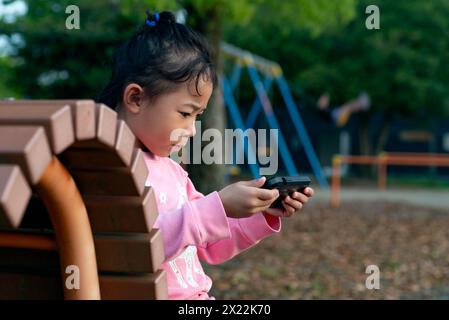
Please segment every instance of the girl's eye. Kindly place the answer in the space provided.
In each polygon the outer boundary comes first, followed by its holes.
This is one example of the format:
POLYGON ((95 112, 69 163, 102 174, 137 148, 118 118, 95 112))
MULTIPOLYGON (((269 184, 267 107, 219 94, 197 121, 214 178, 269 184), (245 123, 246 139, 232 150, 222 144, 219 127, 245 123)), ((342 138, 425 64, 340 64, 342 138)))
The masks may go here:
POLYGON ((190 116, 190 114, 185 112, 178 112, 185 118, 186 118, 190 116))
POLYGON ((202 112, 198 114, 197 117, 197 118, 201 118, 201 116, 202 116, 204 112, 202 112))

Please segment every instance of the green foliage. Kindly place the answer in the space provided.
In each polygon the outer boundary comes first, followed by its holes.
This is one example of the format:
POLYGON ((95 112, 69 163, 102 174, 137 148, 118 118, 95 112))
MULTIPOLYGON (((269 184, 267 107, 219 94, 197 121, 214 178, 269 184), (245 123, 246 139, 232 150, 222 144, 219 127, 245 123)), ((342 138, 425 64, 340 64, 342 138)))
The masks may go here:
POLYGON ((312 35, 317 35, 330 28, 334 28, 343 25, 354 17, 355 11, 356 0, 342 0, 338 1, 318 0, 311 1, 309 0, 300 0, 284 1, 281 6, 279 0, 267 0, 262 2, 259 8, 261 10, 260 15, 264 17, 267 21, 271 20, 281 22, 281 30, 285 35, 297 28, 305 29, 310 31, 312 35))
POLYGON ((219 9, 222 22, 238 24, 244 25, 253 15, 258 4, 264 0, 242 0, 238 1, 220 0, 180 0, 179 2, 182 7, 189 7, 196 15, 208 18, 207 13, 219 9))
MULTIPOLYGON (((295 26, 303 26, 315 30, 351 15, 349 10, 340 10, 355 0, 340 1, 342 5, 336 5, 324 0, 312 1, 300 0, 285 2, 280 7, 277 1, 269 0, 244 1, 206 0, 164 0, 160 1, 130 0, 104 0, 100 1, 78 0, 74 2, 67 0, 25 0, 28 9, 27 14, 8 24, 0 18, 0 34, 11 36, 19 34, 23 45, 17 44, 10 62, 15 68, 1 69, 10 74, 8 86, 20 88, 26 98, 65 98, 69 97, 94 98, 107 80, 109 75, 108 66, 114 47, 129 36, 145 19, 145 10, 175 10, 181 8, 187 9, 189 16, 188 22, 205 34, 216 45, 224 25, 245 26, 254 16, 266 13, 264 18, 271 21, 270 14, 279 7, 283 8, 278 16, 295 26), (68 16, 64 9, 71 4, 76 4, 80 10, 80 30, 67 30, 64 23, 68 16), (295 10, 296 6, 302 6, 302 11, 295 10)), ((3 0, 4 3, 15 2, 3 0)))
POLYGON ((15 97, 19 95, 19 90, 18 88, 14 88, 11 83, 11 77, 10 77, 13 72, 13 66, 9 57, 0 57, 0 97, 15 97))
POLYGON ((7 71, 11 73, 9 86, 20 87, 26 98, 96 98, 98 93, 107 81, 110 73, 109 62, 115 46, 128 37, 145 21, 147 9, 158 10, 165 8, 172 9, 176 8, 176 2, 171 0, 156 1, 132 0, 119 1, 107 0, 100 1, 78 0, 74 3, 80 8, 80 30, 70 30, 66 28, 66 20, 69 15, 65 11, 66 7, 75 2, 67 0, 50 1, 44 0, 27 0, 26 4, 28 9, 26 15, 19 17, 13 24, 0 20, 0 34, 11 36, 19 34, 24 45, 17 45, 11 59, 15 67, 7 71))
MULTIPOLYGON (((446 92, 449 78, 449 39, 448 35, 449 23, 447 16, 449 12, 449 2, 444 0, 428 1, 397 1, 379 0, 373 1, 359 0, 354 15, 350 12, 351 3, 346 3, 348 8, 344 10, 338 6, 343 2, 328 2, 329 16, 320 20, 328 21, 330 25, 323 25, 319 34, 313 29, 290 22, 297 17, 297 12, 306 11, 308 16, 315 17, 310 12, 319 2, 314 2, 311 8, 298 6, 296 11, 292 6, 295 1, 275 11, 275 2, 270 6, 260 6, 252 20, 245 28, 233 26, 228 27, 225 34, 226 40, 280 63, 293 86, 293 90, 296 95, 306 92, 312 102, 324 91, 330 92, 334 104, 342 103, 353 98, 362 90, 367 90, 372 96, 374 111, 380 110, 412 117, 430 117, 449 113, 449 98, 446 92), (380 30, 368 30, 365 26, 366 15, 365 8, 371 4, 377 5, 380 10, 380 30), (343 22, 338 16, 345 17, 343 22), (268 15, 269 11, 277 13, 268 15)), ((300 1, 309 4, 313 2, 307 1, 300 1)))
POLYGON ((15 53, 0 62, 1 95, 22 94, 30 98, 95 97, 109 77, 109 61, 115 46, 130 35, 145 20, 145 10, 174 10, 185 8, 189 14, 188 23, 216 41, 223 31, 226 41, 280 63, 297 96, 305 93, 313 101, 321 92, 330 91, 333 103, 341 103, 352 98, 362 90, 367 90, 372 96, 374 109, 414 116, 448 114, 449 100, 445 90, 449 75, 448 57, 449 2, 442 0, 428 1, 346 0, 338 1, 316 0, 296 0, 280 2, 273 0, 238 1, 212 0, 131 0, 75 1, 81 12, 81 30, 69 30, 65 28, 66 6, 75 2, 66 0, 27 0, 28 13, 11 24, 0 19, 0 34, 12 35, 19 34, 22 40, 15 47, 15 53), (380 9, 380 30, 366 30, 365 25, 365 7, 375 3, 380 9))

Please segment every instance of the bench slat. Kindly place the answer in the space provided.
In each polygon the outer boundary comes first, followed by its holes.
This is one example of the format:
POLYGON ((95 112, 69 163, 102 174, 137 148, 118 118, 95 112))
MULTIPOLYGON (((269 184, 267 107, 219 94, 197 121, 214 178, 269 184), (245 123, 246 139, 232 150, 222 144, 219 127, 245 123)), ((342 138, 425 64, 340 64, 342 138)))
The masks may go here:
POLYGON ((46 106, 57 106, 61 107, 68 104, 71 108, 75 134, 75 140, 86 140, 95 138, 96 127, 95 120, 95 102, 92 100, 8 100, 6 101, 0 101, 0 105, 14 107, 18 105, 29 107, 46 106))
POLYGON ((22 219, 30 197, 31 197, 31 190, 19 167, 14 165, 0 165, 0 227, 10 227, 17 228, 22 220, 22 219))
MULTIPOLYGON (((137 272, 142 273, 155 272, 162 264, 165 258, 164 254, 162 232, 158 229, 152 229, 149 233, 135 234, 122 234, 116 235, 94 234, 94 240, 98 270, 108 272, 137 272)), ((44 231, 20 230, 0 230, 0 267, 16 267, 25 266, 32 267, 45 265, 48 269, 56 269, 59 265, 58 259, 45 262, 48 257, 48 251, 53 250, 56 258, 57 256, 57 246, 48 247, 47 243, 55 243, 54 236, 51 231, 44 231), (32 245, 36 244, 35 248, 32 249, 28 247, 27 242, 33 241, 32 245), (15 239, 16 242, 21 242, 19 247, 14 243, 9 239, 15 239), (40 242, 45 246, 41 248, 36 245, 40 242), (43 256, 40 258, 35 258, 40 252, 43 256), (35 252, 30 256, 28 252, 35 252)))
POLYGON ((89 216, 92 228, 94 232, 108 232, 145 233, 150 231, 153 227, 158 216, 158 211, 153 187, 146 187, 142 196, 91 196, 87 195, 83 197, 89 216))
MULTIPOLYGON (((83 195, 83 199, 87 209, 91 226, 94 233, 148 233, 153 227, 158 216, 158 211, 153 187, 145 187, 144 191, 142 196, 105 196, 83 195)), ((52 225, 45 207, 40 199, 36 195, 32 195, 24 214, 19 228, 32 229, 52 229, 52 225)))
POLYGON ((117 123, 117 135, 114 148, 82 148, 78 145, 77 147, 69 148, 60 155, 61 162, 69 169, 81 169, 86 168, 91 169, 95 168, 116 167, 128 167, 131 163, 132 157, 134 150, 136 139, 132 132, 123 120, 119 120, 117 123))
MULTIPOLYGON (((166 283, 166 274, 164 270, 159 270, 153 274, 100 274, 99 278, 101 295, 101 299, 106 300, 143 300, 166 299, 168 298, 166 283)), ((0 299, 20 299, 33 300, 37 299, 54 300, 59 300, 63 299, 62 286, 62 282, 57 272, 46 273, 40 272, 32 272, 28 273, 17 271, 12 271, 0 270, 0 299)))
POLYGON ((136 196, 142 195, 145 187, 145 183, 148 173, 148 169, 146 166, 143 153, 140 149, 135 149, 132 162, 130 168, 110 168, 90 170, 71 170, 71 173, 80 191, 83 195, 87 195, 136 196))
POLYGON ((15 164, 19 165, 22 171, 29 182, 34 185, 38 182, 51 160, 51 153, 45 133, 42 127, 32 126, 0 126, 0 164, 15 164))
POLYGON ((59 154, 75 141, 71 110, 68 105, 59 106, 51 105, 33 106, 35 107, 19 105, 14 106, 2 105, 0 103, 0 125, 28 125, 43 126, 45 130, 52 149, 55 154, 59 154))
POLYGON ((146 274, 131 276, 100 275, 100 288, 103 300, 164 300, 168 299, 167 282, 166 272, 163 270, 159 270, 153 274, 146 274))
POLYGON ((165 259, 164 254, 162 232, 158 229, 154 229, 148 234, 143 234, 116 236, 94 235, 94 241, 97 254, 98 268, 102 271, 127 272, 155 272, 161 266, 165 259))
POLYGON ((96 130, 94 138, 89 140, 76 141, 72 146, 74 148, 113 148, 115 144, 117 131, 117 114, 115 111, 103 104, 95 104, 95 126, 96 130))

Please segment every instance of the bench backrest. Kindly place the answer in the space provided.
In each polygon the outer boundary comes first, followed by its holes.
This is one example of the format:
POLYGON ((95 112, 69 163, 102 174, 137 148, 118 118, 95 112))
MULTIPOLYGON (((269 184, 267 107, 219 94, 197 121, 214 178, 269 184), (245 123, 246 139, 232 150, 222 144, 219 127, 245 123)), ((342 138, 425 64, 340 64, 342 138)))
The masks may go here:
POLYGON ((141 150, 137 147, 136 139, 124 121, 118 120, 116 112, 104 105, 88 100, 20 100, 18 101, 0 101, 0 299, 57 299, 96 298, 94 269, 98 277, 98 284, 101 299, 167 299, 166 274, 160 267, 164 259, 163 245, 161 231, 153 228, 158 214, 153 188, 144 186, 148 172, 141 150), (66 267, 75 258, 81 265, 81 285, 89 283, 91 293, 86 295, 74 295, 69 291, 74 289, 76 272, 66 267), (73 193, 73 205, 67 200, 58 200, 59 195, 63 198, 73 193), (52 178, 52 172, 58 171, 68 174, 52 178), (75 182, 75 190, 60 190, 71 188, 71 181, 75 182), (90 283, 83 273, 91 273, 90 283), (76 194, 80 194, 80 206, 76 201, 76 194), (74 213, 63 213, 64 210, 78 210, 74 213), (83 222, 83 211, 87 222, 83 222), (68 288, 67 280, 73 286, 68 288), (93 256, 97 259, 86 259, 93 256))

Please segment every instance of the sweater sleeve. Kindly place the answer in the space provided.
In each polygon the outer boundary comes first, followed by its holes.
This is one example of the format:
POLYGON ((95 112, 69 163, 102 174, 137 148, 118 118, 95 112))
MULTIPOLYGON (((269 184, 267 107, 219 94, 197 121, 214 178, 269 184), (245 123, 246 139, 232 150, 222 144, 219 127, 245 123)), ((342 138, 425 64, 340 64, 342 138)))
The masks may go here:
POLYGON ((208 243, 197 247, 199 258, 210 264, 217 264, 222 263, 232 258, 241 252, 255 245, 265 238, 280 231, 281 227, 281 222, 279 217, 274 217, 275 219, 268 221, 262 212, 258 212, 250 217, 238 219, 228 218, 229 225, 231 236, 230 238, 208 243))
POLYGON ((155 228, 161 229, 162 233, 166 260, 170 260, 183 251, 187 246, 192 245, 199 246, 205 243, 213 242, 230 237, 228 221, 219 197, 218 192, 213 192, 209 195, 187 201, 177 210, 168 214, 159 215, 155 224, 155 228))
MULTIPOLYGON (((281 222, 280 218, 271 216, 267 219, 262 212, 257 213, 247 218, 236 219, 227 217, 219 196, 217 192, 214 192, 217 196, 220 206, 220 213, 224 215, 227 223, 222 222, 222 217, 216 221, 211 220, 205 215, 200 217, 205 221, 200 225, 200 229, 205 227, 210 224, 214 224, 216 229, 219 233, 224 235, 226 232, 226 237, 210 241, 206 241, 197 245, 198 255, 204 261, 210 264, 218 264, 227 261, 239 253, 255 245, 263 239, 271 235, 280 231, 281 227, 281 222), (216 222, 223 223, 223 224, 221 226, 216 222)), ((189 200, 197 201, 204 196, 196 190, 190 179, 186 175, 187 183, 187 195, 189 200)))

